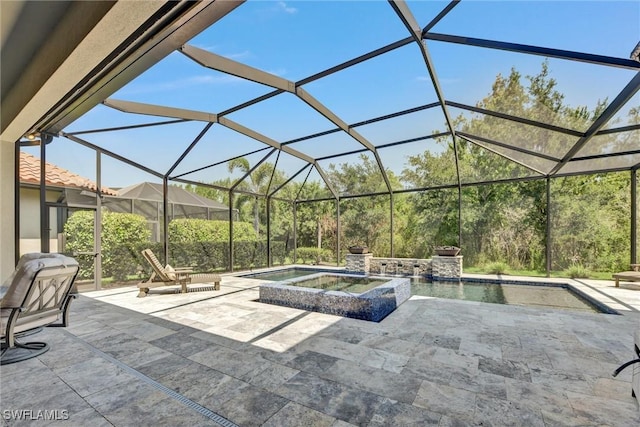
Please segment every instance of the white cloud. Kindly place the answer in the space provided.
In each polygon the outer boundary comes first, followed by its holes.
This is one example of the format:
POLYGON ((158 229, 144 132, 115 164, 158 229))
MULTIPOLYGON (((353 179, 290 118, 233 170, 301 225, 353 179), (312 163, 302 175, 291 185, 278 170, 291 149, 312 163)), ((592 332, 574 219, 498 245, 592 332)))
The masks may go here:
POLYGON ((221 55, 229 59, 235 59, 233 60, 245 58, 250 56, 251 54, 251 52, 247 50, 244 51, 235 53, 221 55))
POLYGON ((273 75, 277 76, 282 77, 285 75, 286 75, 287 71, 285 68, 276 68, 278 69, 271 70, 267 70, 266 72, 273 75))
POLYGON ((123 88, 120 94, 125 95, 170 91, 189 88, 189 87, 207 85, 222 85, 239 83, 245 80, 235 76, 224 74, 221 75, 197 75, 156 84, 141 84, 123 88))
POLYGON ((276 4, 278 4, 279 8, 285 12, 290 14, 294 14, 297 13, 298 9, 293 7, 287 6, 287 5, 284 1, 280 1, 276 4))
POLYGON ((233 83, 243 81, 241 78, 234 76, 226 74, 220 75, 201 75, 189 77, 185 79, 176 81, 178 84, 182 84, 183 86, 187 86, 207 84, 222 84, 233 83))
POLYGON ((219 48, 219 46, 214 44, 209 45, 201 44, 199 44, 194 45, 194 46, 200 49, 212 52, 219 48))

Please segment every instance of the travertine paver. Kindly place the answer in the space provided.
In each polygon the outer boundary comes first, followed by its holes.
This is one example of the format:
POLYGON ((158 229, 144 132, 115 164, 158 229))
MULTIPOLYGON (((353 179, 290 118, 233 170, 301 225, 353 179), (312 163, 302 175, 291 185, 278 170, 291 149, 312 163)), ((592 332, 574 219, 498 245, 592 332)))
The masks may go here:
MULTIPOLYGON (((313 426, 478 425, 513 426, 602 425, 621 426, 640 425, 640 412, 630 393, 630 369, 614 379, 610 374, 620 364, 632 358, 632 332, 640 326, 640 292, 605 281, 578 281, 576 286, 625 312, 619 316, 413 297, 379 324, 257 303, 257 280, 224 277, 222 291, 168 295, 154 294, 138 299, 135 287, 87 293, 72 303, 71 325, 66 329, 46 328, 36 339, 49 342, 51 350, 35 359, 2 367, 0 394, 3 410, 68 410, 70 419, 57 422, 61 425, 135 425, 215 425, 214 422, 101 355, 100 351, 198 404, 242 426, 313 426)), ((4 419, 5 425, 30 425, 25 420, 4 419)))

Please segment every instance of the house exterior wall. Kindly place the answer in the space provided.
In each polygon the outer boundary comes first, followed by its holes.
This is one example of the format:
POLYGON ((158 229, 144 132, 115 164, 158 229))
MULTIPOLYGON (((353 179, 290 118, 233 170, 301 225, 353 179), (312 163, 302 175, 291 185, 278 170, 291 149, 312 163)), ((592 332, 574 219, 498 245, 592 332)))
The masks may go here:
MULTIPOLYGON (((40 252, 40 196, 39 189, 35 188, 26 188, 24 187, 20 189, 20 255, 31 252, 40 252)), ((56 228, 57 220, 57 209, 49 209, 50 223, 50 232, 49 236, 50 242, 50 252, 58 252, 58 247, 57 232, 56 228)), ((47 202, 56 202, 60 196, 60 191, 56 190, 47 190, 46 195, 47 202)))
POLYGON ((2 242, 0 253, 0 282, 4 281, 14 270, 15 264, 15 207, 14 192, 15 170, 15 144, 10 142, 0 141, 0 242, 2 242))

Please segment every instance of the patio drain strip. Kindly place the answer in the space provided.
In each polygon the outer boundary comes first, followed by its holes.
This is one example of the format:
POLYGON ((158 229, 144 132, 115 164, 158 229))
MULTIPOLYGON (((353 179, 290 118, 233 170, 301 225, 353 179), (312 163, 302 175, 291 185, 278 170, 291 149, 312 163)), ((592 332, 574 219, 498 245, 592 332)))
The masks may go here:
POLYGON ((218 414, 177 392, 152 379, 133 368, 123 363, 117 359, 93 346, 69 332, 63 330, 62 332, 75 340, 100 357, 114 364, 125 371, 155 388, 172 398, 194 410, 223 427, 239 427, 238 425, 218 414))

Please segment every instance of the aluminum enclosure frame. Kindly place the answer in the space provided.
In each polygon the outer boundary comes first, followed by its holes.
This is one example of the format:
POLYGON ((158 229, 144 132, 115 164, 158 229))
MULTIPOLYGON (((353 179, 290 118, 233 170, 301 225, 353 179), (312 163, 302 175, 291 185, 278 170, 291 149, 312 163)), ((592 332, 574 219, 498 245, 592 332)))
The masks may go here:
MULTIPOLYGON (((593 136, 629 132, 640 129, 640 124, 605 130, 604 126, 640 89, 640 62, 614 57, 499 41, 434 33, 430 29, 459 4, 459 0, 452 1, 424 28, 419 27, 408 5, 402 0, 389 0, 392 9, 405 26, 410 36, 294 82, 188 45, 169 43, 159 48, 164 55, 174 49, 202 66, 269 86, 275 90, 264 95, 217 113, 189 110, 98 97, 112 92, 134 74, 129 72, 120 74, 117 79, 84 98, 82 109, 67 110, 56 120, 48 119, 38 131, 63 137, 153 175, 162 180, 165 193, 170 181, 193 184, 229 192, 230 228, 230 271, 233 267, 233 201, 236 194, 243 193, 265 198, 267 202, 267 218, 270 218, 272 200, 286 200, 277 197, 277 193, 288 183, 308 169, 307 178, 314 168, 323 180, 333 197, 303 200, 296 198, 288 201, 292 204, 296 217, 298 204, 333 200, 336 204, 337 227, 340 228, 340 201, 352 198, 388 195, 390 199, 391 256, 394 257, 393 242, 394 195, 444 189, 458 189, 458 245, 462 244, 462 191, 463 187, 541 180, 546 180, 547 201, 549 205, 551 180, 569 176, 624 171, 631 171, 631 263, 637 262, 637 223, 636 184, 638 164, 628 167, 613 166, 595 171, 563 172, 564 167, 572 162, 636 154, 639 150, 620 153, 606 153, 588 156, 577 156, 593 136), (428 49, 428 41, 435 41, 563 59, 637 71, 636 75, 615 98, 587 130, 583 132, 448 100, 443 92, 428 49), (305 85, 413 43, 418 47, 436 93, 438 101, 351 124, 347 123, 303 89, 305 85), (112 152, 77 136, 152 126, 162 126, 189 121, 203 122, 203 129, 167 171, 157 171, 112 152), (434 138, 450 138, 453 146, 457 179, 456 184, 407 189, 393 189, 378 149, 426 140, 434 138), (283 142, 276 141, 225 117, 230 114, 287 92, 295 96, 333 124, 335 128, 283 142), (575 137, 574 145, 560 158, 532 151, 512 144, 456 130, 451 119, 450 106, 575 137), (335 159, 347 155, 369 152, 374 157, 388 191, 357 194, 341 194, 331 184, 318 161, 335 159), (446 118, 447 132, 397 141, 376 146, 356 131, 357 127, 402 116, 438 107, 446 118), (214 126, 221 126, 265 144, 264 148, 229 159, 218 161, 202 168, 173 175, 175 170, 188 154, 214 126), (462 182, 458 162, 458 137, 533 171, 537 175, 523 178, 500 179, 466 183, 462 182), (62 129, 83 110, 88 110, 91 101, 102 102, 105 106, 129 113, 144 114, 167 118, 161 122, 97 129, 66 133, 62 129), (270 182, 266 194, 258 194, 238 188, 246 178, 275 152, 284 152, 306 162, 305 166, 294 172, 286 182, 273 189, 270 182), (229 188, 189 180, 186 176, 194 172, 225 163, 233 159, 265 151, 265 156, 229 188), (315 158, 290 147, 292 144, 342 131, 361 145, 361 149, 315 158), (557 163, 548 174, 487 146, 501 147, 557 163)), ((168 212, 164 209, 164 239, 165 259, 168 259, 168 212)), ((550 236, 549 218, 547 218, 546 242, 547 250, 547 274, 551 269, 549 248, 550 236)), ((147 65, 161 56, 157 53, 147 57, 141 54, 140 59, 147 65)), ((338 264, 341 250, 338 238, 336 250, 338 264)), ((270 243, 266 259, 271 266, 270 243)), ((42 144, 42 160, 46 155, 46 146, 42 144)), ((243 2, 236 2, 226 14, 243 2)), ((204 25, 199 21, 195 26, 199 29, 204 25)), ((266 225, 270 232, 270 219, 266 225)))

